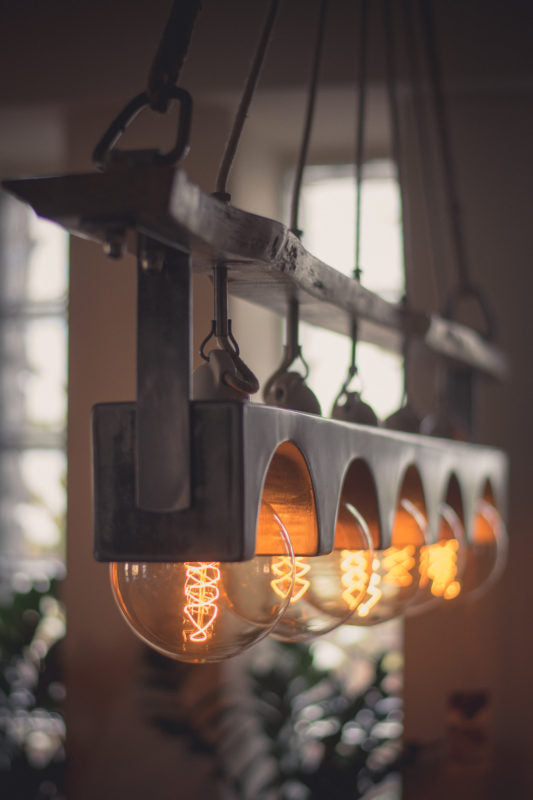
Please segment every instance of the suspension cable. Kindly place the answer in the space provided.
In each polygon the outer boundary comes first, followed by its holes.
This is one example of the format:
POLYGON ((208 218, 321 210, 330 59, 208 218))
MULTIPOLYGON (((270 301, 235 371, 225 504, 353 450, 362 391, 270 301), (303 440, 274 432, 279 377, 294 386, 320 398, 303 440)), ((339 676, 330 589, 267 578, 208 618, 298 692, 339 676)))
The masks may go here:
POLYGON ((465 290, 472 286, 467 260, 465 243, 461 220, 460 205, 458 196, 455 169, 450 139, 447 110, 444 94, 442 88, 440 62, 435 33, 434 22, 431 0, 420 0, 419 5, 421 19, 424 33, 437 126, 437 131, 443 163, 444 178, 450 219, 452 238, 455 254, 455 259, 460 287, 465 290))
POLYGON ((385 55, 386 81, 389 105, 393 159, 396 165, 398 183, 400 194, 400 225, 402 232, 402 255, 406 288, 405 294, 408 299, 408 286, 406 266, 405 203, 405 191, 403 163, 401 149, 401 132, 399 116, 397 90, 396 59, 396 41, 393 30, 392 7, 392 0, 385 0, 384 11, 385 55))
POLYGON ((151 66, 148 79, 147 93, 150 108, 163 114, 167 111, 171 96, 171 92, 177 81, 180 70, 185 60, 190 42, 195 21, 201 7, 201 0, 174 0, 172 7, 151 66))
POLYGON ((247 79, 231 132, 220 164, 216 182, 216 196, 229 201, 230 197, 227 191, 227 182, 237 149, 248 112, 263 63, 279 7, 279 0, 272 0, 265 21, 247 79))
POLYGON ((414 120, 417 138, 417 150, 419 154, 421 166, 422 190, 423 196, 422 209, 429 235, 429 252, 431 267, 430 271, 433 283, 437 306, 442 312, 447 294, 446 287, 446 270, 442 254, 443 249, 437 245, 439 238, 438 216, 435 212, 434 197, 434 185, 436 168, 432 160, 430 143, 431 139, 427 116, 427 110, 421 82, 420 54, 415 29, 411 0, 407 0, 404 4, 404 12, 406 39, 406 46, 410 81, 413 91, 414 120))
POLYGON ((360 263, 362 200, 362 174, 364 154, 364 143, 366 112, 367 75, 367 39, 368 17, 368 0, 361 0, 359 47, 358 80, 359 95, 358 93, 357 123, 355 147, 355 155, 356 183, 355 188, 356 192, 355 213, 355 253, 353 277, 360 282, 362 272, 360 263))
POLYGON ((291 203, 290 220, 289 229, 298 236, 302 236, 298 226, 299 208, 303 175, 307 160, 308 152, 313 120, 323 46, 328 0, 320 0, 316 33, 315 47, 307 98, 307 107, 304 127, 296 170, 291 203))

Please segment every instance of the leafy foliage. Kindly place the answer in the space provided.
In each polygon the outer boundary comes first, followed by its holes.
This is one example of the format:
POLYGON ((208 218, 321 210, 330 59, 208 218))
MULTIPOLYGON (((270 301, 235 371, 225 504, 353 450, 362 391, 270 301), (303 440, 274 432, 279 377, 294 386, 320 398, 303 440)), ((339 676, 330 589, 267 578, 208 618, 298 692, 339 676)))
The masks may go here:
POLYGON ((311 650, 305 645, 279 643, 277 656, 266 670, 255 671, 254 690, 264 728, 269 737, 280 772, 278 779, 279 797, 283 800, 305 800, 330 796, 338 800, 362 798, 369 789, 379 783, 395 769, 399 753, 398 737, 401 732, 401 706, 399 698, 389 694, 386 688, 388 673, 386 655, 382 655, 375 664, 375 672, 365 690, 350 696, 337 672, 318 669, 314 664, 311 650))
POLYGON ((65 629, 63 609, 56 596, 57 585, 46 581, 42 586, 34 586, 27 592, 16 592, 0 605, 0 796, 14 800, 60 800, 65 766, 64 744, 65 726, 60 711, 61 703, 64 698, 64 688, 60 678, 59 645, 65 629))

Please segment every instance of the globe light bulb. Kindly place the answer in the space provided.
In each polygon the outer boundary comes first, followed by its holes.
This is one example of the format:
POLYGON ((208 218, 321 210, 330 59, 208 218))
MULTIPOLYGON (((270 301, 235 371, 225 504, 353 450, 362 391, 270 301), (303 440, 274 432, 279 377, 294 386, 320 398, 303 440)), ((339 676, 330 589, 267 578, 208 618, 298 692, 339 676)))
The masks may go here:
POLYGON ((403 613, 418 591, 420 552, 425 541, 426 517, 410 499, 402 498, 395 514, 390 547, 383 550, 375 550, 372 564, 372 570, 366 594, 357 605, 351 617, 347 620, 347 624, 362 626, 370 626, 390 619, 403 613))
MULTIPOLYGON (((351 504, 343 503, 340 508, 332 553, 319 556, 296 556, 294 580, 289 606, 273 630, 272 637, 282 641, 301 641, 321 635, 344 623, 352 613, 366 593, 370 579, 373 554, 372 540, 366 523, 357 510, 351 504)), ((283 557, 278 561, 280 570, 283 557)))
POLYGON ((506 562, 507 537, 504 523, 490 496, 486 494, 478 502, 475 514, 471 539, 467 542, 466 553, 466 563, 463 579, 463 592, 472 598, 487 590, 500 575, 506 562))
POLYGON ((282 552, 282 556, 257 555, 245 562, 193 561, 170 563, 111 563, 110 568, 111 585, 117 605, 128 624, 139 638, 162 654, 175 659, 196 663, 223 660, 239 653, 268 634, 288 606, 294 582, 294 560, 290 538, 280 519, 268 504, 262 503, 257 537, 261 537, 261 522, 268 518, 268 542, 275 543, 275 553, 282 552), (279 573, 275 565, 280 557, 284 559, 283 574, 279 573))
POLYGON ((463 523, 454 509, 447 503, 443 503, 440 507, 437 542, 422 546, 420 554, 420 574, 419 589, 412 603, 407 610, 407 614, 413 614, 428 610, 444 601, 450 601, 459 596, 462 590, 462 585, 461 581, 466 561, 466 541, 463 523))

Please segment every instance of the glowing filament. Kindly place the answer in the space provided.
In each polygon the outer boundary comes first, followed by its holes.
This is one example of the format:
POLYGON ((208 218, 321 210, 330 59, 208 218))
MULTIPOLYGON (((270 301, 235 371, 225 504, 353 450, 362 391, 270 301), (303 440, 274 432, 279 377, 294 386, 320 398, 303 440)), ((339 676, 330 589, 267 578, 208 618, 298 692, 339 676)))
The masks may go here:
POLYGON ((293 585, 292 580, 292 573, 293 569, 291 556, 280 556, 273 561, 272 566, 272 573, 276 576, 271 582, 271 586, 278 597, 285 599, 289 594, 293 585))
MULTIPOLYGON (((291 580, 291 573, 292 567, 291 558, 287 556, 280 556, 275 561, 272 568, 276 578, 270 583, 273 589, 279 597, 286 598, 291 580)), ((304 577, 309 571, 311 567, 305 557, 294 557, 294 582, 290 599, 290 603, 294 604, 304 596, 310 585, 310 581, 304 577)))
POLYGON ((218 607, 216 603, 220 595, 220 591, 218 585, 220 578, 219 562, 184 562, 187 571, 184 590, 186 601, 184 612, 193 626, 193 632, 184 634, 192 642, 205 642, 213 633, 213 625, 218 614, 218 607))
POLYGON ((456 539, 449 539, 422 549, 421 562, 421 587, 431 581, 430 591, 436 597, 443 597, 447 599, 452 599, 460 593, 461 589, 460 583, 456 580, 457 574, 457 555, 459 544, 456 539))
POLYGON ((360 603, 357 609, 357 615, 362 618, 366 617, 379 601, 382 597, 382 593, 380 587, 381 579, 381 575, 379 571, 380 567, 380 563, 378 559, 373 559, 373 569, 364 602, 360 603))
POLYGON ((341 567, 343 573, 341 581, 344 588, 342 594, 342 598, 351 611, 356 608, 362 595, 365 591, 368 585, 367 564, 367 559, 364 552, 358 551, 342 550, 341 554, 342 558, 341 567))
POLYGON ((411 572, 415 566, 416 562, 414 557, 415 553, 415 545, 407 545, 402 548, 393 547, 389 548, 383 552, 383 556, 382 563, 385 574, 383 578, 384 582, 400 587, 406 587, 411 585, 413 581, 413 577, 411 572))
POLYGON ((295 570, 294 583, 290 603, 293 604, 300 600, 307 591, 310 585, 310 581, 304 577, 309 571, 311 567, 307 560, 302 557, 295 557, 294 562, 295 570))

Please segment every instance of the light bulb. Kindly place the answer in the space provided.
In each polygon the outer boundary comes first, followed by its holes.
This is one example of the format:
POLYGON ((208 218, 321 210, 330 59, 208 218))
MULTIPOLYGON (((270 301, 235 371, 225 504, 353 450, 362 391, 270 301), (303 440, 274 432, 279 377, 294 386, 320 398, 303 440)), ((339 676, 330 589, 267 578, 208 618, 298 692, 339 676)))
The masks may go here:
POLYGON ((466 543, 463 523, 454 509, 447 503, 443 503, 440 508, 437 539, 436 543, 425 545, 421 548, 419 569, 420 573, 419 589, 412 603, 409 607, 407 613, 412 614, 427 610, 443 601, 452 600, 459 596, 462 590, 462 576, 464 571, 466 558, 466 543))
POLYGON ((484 495, 478 502, 475 515, 471 539, 467 542, 466 555, 466 565, 463 578, 463 591, 471 597, 476 596, 487 589, 500 575, 506 560, 507 536, 504 524, 499 512, 489 497, 484 495))
POLYGON ((258 641, 269 633, 288 605, 293 585, 294 562, 290 540, 285 528, 271 507, 263 502, 258 527, 258 539, 261 534, 261 521, 269 517, 268 539, 283 556, 258 555, 245 562, 193 561, 170 563, 111 563, 110 568, 111 585, 118 607, 133 631, 147 644, 166 656, 189 662, 218 661, 235 655, 258 641), (280 557, 284 559, 283 573, 275 572, 275 565, 280 557), (274 542, 274 530, 278 532, 274 542))
POLYGON ((365 521, 354 507, 349 504, 342 504, 334 542, 334 548, 331 553, 319 556, 296 556, 294 581, 289 606, 273 630, 272 637, 284 641, 301 641, 323 634, 344 623, 352 613, 366 593, 370 578, 373 553, 371 537, 365 521))
POLYGON ((373 558, 370 578, 366 594, 357 605, 352 616, 347 620, 347 624, 362 626, 373 625, 390 619, 403 613, 418 591, 420 552, 425 540, 426 517, 410 499, 402 498, 395 514, 390 547, 383 550, 375 550, 373 558))

